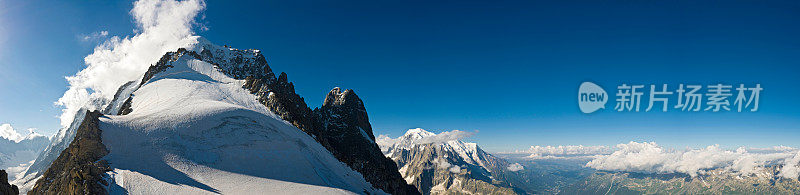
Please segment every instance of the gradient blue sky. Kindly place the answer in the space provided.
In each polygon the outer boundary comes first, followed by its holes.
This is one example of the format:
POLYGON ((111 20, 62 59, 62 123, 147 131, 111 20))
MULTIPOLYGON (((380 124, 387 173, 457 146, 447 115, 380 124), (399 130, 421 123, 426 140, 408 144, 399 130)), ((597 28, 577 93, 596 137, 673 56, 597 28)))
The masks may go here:
MULTIPOLYGON (((674 147, 701 147, 709 145, 765 147, 779 145, 800 147, 800 36, 800 4, 796 1, 659 1, 632 2, 564 1, 317 1, 296 1, 242 2, 210 1, 200 22, 209 29, 195 31, 213 42, 240 48, 261 48, 275 71, 286 73, 310 106, 320 106, 326 93, 335 86, 355 89, 365 102, 375 133, 400 136, 409 128, 419 127, 436 132, 455 129, 480 132, 467 140, 476 142, 489 151, 524 149, 532 145, 610 145, 632 141, 652 141, 674 147), (759 112, 697 113, 678 112, 622 113, 606 110, 587 115, 578 110, 576 98, 578 85, 584 81, 593 81, 609 90, 622 83, 639 84, 749 84, 760 83, 763 88, 759 112)), ((132 7, 132 1, 109 2, 101 1, 0 1, 0 123, 10 123, 21 132, 28 128, 37 128, 46 135, 52 135, 59 127, 60 109, 52 104, 68 89, 64 76, 72 75, 85 67, 83 60, 102 39, 83 40, 84 36, 101 31, 120 36, 133 35, 134 24, 128 12, 132 7)))

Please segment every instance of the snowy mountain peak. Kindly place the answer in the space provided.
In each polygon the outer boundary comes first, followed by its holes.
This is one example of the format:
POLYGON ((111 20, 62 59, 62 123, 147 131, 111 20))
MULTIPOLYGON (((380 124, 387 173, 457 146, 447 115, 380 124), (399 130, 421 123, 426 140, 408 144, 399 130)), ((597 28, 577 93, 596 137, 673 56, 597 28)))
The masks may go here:
POLYGON ((495 173, 502 174, 502 170, 508 163, 481 150, 476 143, 469 143, 459 140, 472 134, 463 131, 455 130, 436 134, 416 127, 407 131, 404 135, 394 139, 382 135, 379 141, 385 155, 393 160, 398 164, 400 172, 409 184, 413 184, 424 193, 440 193, 447 194, 453 192, 460 192, 469 191, 480 194, 488 194, 507 193, 511 191, 504 185, 494 185, 495 173), (463 186, 463 182, 471 182, 482 187, 478 190, 463 186))
POLYGON ((29 129, 29 134, 22 139, 25 140, 29 140, 36 139, 41 137, 43 138, 47 138, 47 136, 45 136, 36 132, 32 129, 29 129))
POLYGON ((478 147, 476 143, 470 143, 459 140, 461 137, 460 133, 464 131, 455 130, 448 132, 443 132, 439 134, 433 133, 420 128, 413 129, 410 129, 402 136, 394 140, 392 145, 388 148, 384 148, 385 155, 391 157, 404 151, 411 150, 420 149, 424 150, 427 147, 431 147, 454 154, 456 154, 460 161, 471 164, 483 167, 485 159, 481 156, 487 154, 478 147))
POLYGON ((424 137, 433 136, 437 134, 425 130, 421 128, 413 128, 415 129, 410 129, 405 133, 403 137, 409 139, 414 139, 414 140, 423 138, 424 137))

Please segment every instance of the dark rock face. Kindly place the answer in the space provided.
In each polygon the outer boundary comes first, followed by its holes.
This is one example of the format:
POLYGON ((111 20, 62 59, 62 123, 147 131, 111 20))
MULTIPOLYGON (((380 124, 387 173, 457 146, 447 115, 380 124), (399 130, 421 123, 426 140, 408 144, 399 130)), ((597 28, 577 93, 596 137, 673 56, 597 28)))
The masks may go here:
MULTIPOLYGON (((293 83, 289 82, 285 73, 281 73, 278 78, 265 76, 259 78, 256 76, 249 76, 245 78, 245 83, 243 87, 259 97, 259 101, 283 119, 291 123, 308 134, 313 136, 316 135, 321 128, 321 125, 318 121, 310 108, 306 104, 303 98, 296 94, 293 83)), ((265 65, 265 72, 270 69, 265 65)))
POLYGON ((0 194, 7 195, 15 195, 19 194, 19 190, 17 186, 9 184, 8 179, 8 175, 5 170, 0 170, 0 194))
POLYGON ((342 90, 334 87, 328 94, 322 107, 314 110, 323 126, 322 130, 318 133, 317 138, 323 145, 330 146, 329 150, 341 161, 347 164, 352 168, 362 173, 367 180, 377 187, 394 194, 418 194, 419 192, 415 187, 406 183, 397 170, 397 165, 391 160, 383 155, 375 140, 366 110, 361 99, 351 90, 342 90))
POLYGON ((325 128, 329 130, 346 129, 345 132, 357 132, 359 133, 364 132, 370 140, 366 141, 374 142, 375 138, 372 131, 371 125, 368 118, 366 110, 361 99, 356 95, 354 91, 349 89, 343 91, 338 88, 334 88, 327 95, 322 107, 315 111, 319 114, 326 126, 325 128), (348 127, 352 128, 354 129, 348 129, 348 127))
POLYGON ((77 131, 75 138, 65 150, 63 150, 59 156, 36 183, 34 187, 28 194, 107 194, 104 185, 108 185, 102 178, 102 174, 110 170, 105 161, 99 160, 109 153, 102 141, 102 132, 98 127, 100 112, 94 111, 92 112, 87 112, 83 121, 77 131))

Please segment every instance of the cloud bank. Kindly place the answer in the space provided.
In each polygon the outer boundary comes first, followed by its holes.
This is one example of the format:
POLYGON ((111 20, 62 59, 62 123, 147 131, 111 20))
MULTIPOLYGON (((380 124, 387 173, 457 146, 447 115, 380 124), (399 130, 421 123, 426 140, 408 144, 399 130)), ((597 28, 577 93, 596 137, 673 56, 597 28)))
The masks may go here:
POLYGON ((164 53, 188 46, 198 41, 192 30, 196 24, 195 18, 205 7, 205 3, 200 0, 187 0, 183 1, 167 0, 141 0, 134 3, 133 8, 130 13, 133 17, 136 27, 134 36, 121 38, 116 35, 95 48, 93 53, 83 58, 87 67, 75 75, 66 77, 70 87, 56 103, 62 110, 60 117, 60 122, 63 128, 69 126, 78 110, 82 108, 91 109, 102 109, 113 97, 117 89, 126 82, 139 80, 150 65, 155 63, 164 53))
POLYGON ((614 150, 607 146, 593 146, 573 145, 563 146, 559 146, 531 146, 528 151, 530 154, 527 158, 557 158, 561 157, 565 158, 574 157, 579 157, 592 156, 600 154, 610 154, 614 150))
POLYGON ((615 152, 607 155, 599 155, 585 165, 599 170, 651 173, 684 173, 693 177, 704 174, 710 169, 721 169, 745 175, 755 174, 762 168, 769 165, 782 165, 779 175, 786 178, 796 179, 800 170, 797 165, 800 161, 800 154, 797 149, 792 149, 785 147, 776 147, 772 150, 756 149, 757 152, 750 152, 744 147, 733 150, 723 150, 717 144, 698 149, 673 150, 662 147, 653 142, 631 142, 626 144, 617 144, 615 152))
POLYGON ((677 150, 660 146, 654 142, 630 142, 626 144, 619 144, 614 147, 573 145, 567 146, 531 146, 528 150, 511 152, 513 154, 527 154, 525 158, 533 160, 548 159, 559 159, 563 160, 574 159, 587 160, 586 166, 598 170, 649 173, 683 173, 693 177, 705 174, 710 170, 723 170, 746 176, 762 172, 766 166, 773 166, 778 168, 778 176, 790 179, 798 179, 800 175, 800 149, 784 146, 777 146, 766 148, 749 148, 741 147, 734 150, 724 150, 717 145, 713 145, 702 148, 677 150))

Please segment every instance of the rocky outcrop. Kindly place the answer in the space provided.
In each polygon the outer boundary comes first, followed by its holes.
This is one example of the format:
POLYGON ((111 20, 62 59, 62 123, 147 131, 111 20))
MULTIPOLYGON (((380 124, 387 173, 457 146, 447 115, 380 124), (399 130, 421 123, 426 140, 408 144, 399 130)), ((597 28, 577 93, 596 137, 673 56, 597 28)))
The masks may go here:
POLYGON ((0 170, 0 194, 7 195, 14 195, 19 194, 19 190, 17 186, 9 184, 8 179, 8 175, 5 170, 0 170))
POLYGON ((109 153, 102 141, 102 132, 98 127, 100 112, 97 111, 87 112, 83 121, 78 128, 74 139, 67 148, 63 150, 59 156, 36 183, 33 189, 27 194, 107 194, 105 186, 109 185, 102 178, 102 174, 109 171, 107 163, 100 159, 109 153))
POLYGON ((321 122, 323 127, 316 136, 319 141, 329 146, 332 153, 341 161, 347 164, 352 168, 362 173, 367 180, 377 187, 396 194, 405 194, 418 193, 414 187, 407 184, 396 169, 397 165, 392 161, 384 156, 375 142, 375 138, 363 103, 353 90, 343 90, 335 88, 328 93, 323 105, 314 111, 321 122))

